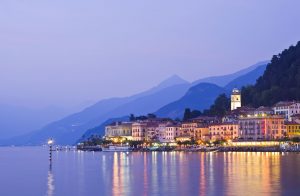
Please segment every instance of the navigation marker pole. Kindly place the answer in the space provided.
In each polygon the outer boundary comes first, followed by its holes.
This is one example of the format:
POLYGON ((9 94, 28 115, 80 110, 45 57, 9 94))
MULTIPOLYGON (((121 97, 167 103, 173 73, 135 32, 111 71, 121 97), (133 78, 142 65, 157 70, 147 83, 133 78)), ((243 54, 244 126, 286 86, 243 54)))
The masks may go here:
POLYGON ((52 164, 52 152, 53 140, 51 137, 48 141, 49 149, 49 154, 50 168, 52 164))

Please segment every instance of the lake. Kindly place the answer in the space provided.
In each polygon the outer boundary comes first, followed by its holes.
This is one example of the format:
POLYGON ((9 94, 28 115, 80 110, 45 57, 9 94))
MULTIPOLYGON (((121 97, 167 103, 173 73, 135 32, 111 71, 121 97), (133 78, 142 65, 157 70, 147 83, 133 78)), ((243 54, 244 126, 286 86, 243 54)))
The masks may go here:
POLYGON ((133 152, 129 153, 99 152, 88 152, 66 151, 53 152, 53 159, 51 168, 48 159, 48 147, 0 147, 0 195, 6 196, 15 195, 29 196, 50 195, 74 196, 79 195, 181 195, 294 195, 300 195, 300 154, 286 153, 230 152, 225 153, 181 152, 133 152))

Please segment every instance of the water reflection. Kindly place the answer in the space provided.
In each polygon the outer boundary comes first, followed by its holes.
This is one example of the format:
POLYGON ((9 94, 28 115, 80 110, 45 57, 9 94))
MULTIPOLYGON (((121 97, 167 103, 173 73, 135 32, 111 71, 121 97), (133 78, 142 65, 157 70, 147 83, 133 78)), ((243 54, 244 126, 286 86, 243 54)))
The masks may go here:
POLYGON ((54 194, 55 187, 54 184, 54 178, 52 170, 52 163, 50 163, 48 172, 47 181, 47 196, 53 196, 54 194))
POLYGON ((114 195, 138 193, 144 195, 174 193, 174 195, 255 195, 278 195, 282 194, 281 188, 282 167, 281 163, 282 155, 279 153, 245 153, 241 152, 223 153, 189 153, 175 152, 165 153, 154 152, 152 153, 132 153, 128 156, 123 153, 113 153, 112 176, 112 194, 114 195))

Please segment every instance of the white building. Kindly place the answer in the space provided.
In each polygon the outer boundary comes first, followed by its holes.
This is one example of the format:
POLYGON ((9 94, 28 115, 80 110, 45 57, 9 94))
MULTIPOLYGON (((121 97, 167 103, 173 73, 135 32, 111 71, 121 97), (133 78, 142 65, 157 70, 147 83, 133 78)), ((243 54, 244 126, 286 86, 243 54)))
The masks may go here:
POLYGON ((298 102, 292 101, 288 102, 286 101, 284 102, 279 102, 273 107, 274 113, 280 115, 284 115, 286 120, 291 121, 291 116, 298 114, 300 114, 300 103, 298 102))
POLYGON ((165 127, 165 130, 163 140, 165 142, 175 142, 175 138, 179 136, 179 132, 180 132, 181 125, 169 125, 165 127))
POLYGON ((120 137, 125 138, 129 140, 132 140, 132 123, 130 122, 115 122, 105 127, 105 137, 110 138, 115 138, 120 137))
POLYGON ((231 110, 236 110, 236 109, 241 107, 241 93, 238 89, 234 88, 231 95, 231 110))

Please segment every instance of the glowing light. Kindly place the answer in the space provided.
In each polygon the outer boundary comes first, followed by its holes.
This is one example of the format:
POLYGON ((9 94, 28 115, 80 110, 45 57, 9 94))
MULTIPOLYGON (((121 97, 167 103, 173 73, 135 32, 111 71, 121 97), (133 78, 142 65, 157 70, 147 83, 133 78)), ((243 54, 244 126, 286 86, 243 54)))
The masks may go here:
POLYGON ((48 145, 52 145, 54 142, 52 138, 51 137, 48 141, 48 145))

